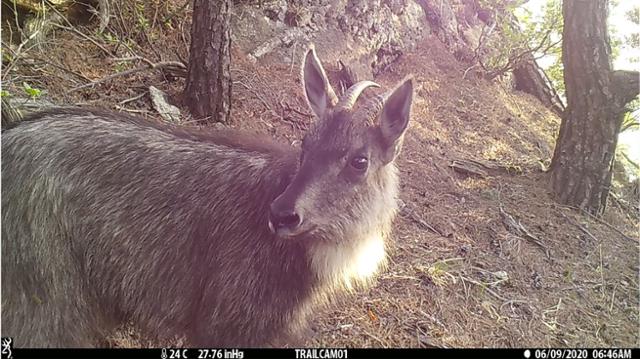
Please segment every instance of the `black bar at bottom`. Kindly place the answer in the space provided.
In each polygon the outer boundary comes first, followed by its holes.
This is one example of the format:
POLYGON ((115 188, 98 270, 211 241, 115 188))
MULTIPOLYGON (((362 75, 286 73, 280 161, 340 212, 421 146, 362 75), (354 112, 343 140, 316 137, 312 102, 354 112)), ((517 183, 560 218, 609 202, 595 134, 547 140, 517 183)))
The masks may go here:
POLYGON ((640 359, 640 350, 636 348, 564 349, 537 348, 509 349, 379 349, 313 348, 287 349, 201 349, 197 348, 133 349, 30 349, 12 348, 10 357, 3 351, 2 358, 26 359, 31 358, 97 358, 142 358, 165 359, 242 359, 265 358, 320 359, 419 358, 435 358, 447 356, 451 356, 476 358, 482 356, 489 356, 496 359, 505 358, 540 359, 630 359, 635 358, 640 359))

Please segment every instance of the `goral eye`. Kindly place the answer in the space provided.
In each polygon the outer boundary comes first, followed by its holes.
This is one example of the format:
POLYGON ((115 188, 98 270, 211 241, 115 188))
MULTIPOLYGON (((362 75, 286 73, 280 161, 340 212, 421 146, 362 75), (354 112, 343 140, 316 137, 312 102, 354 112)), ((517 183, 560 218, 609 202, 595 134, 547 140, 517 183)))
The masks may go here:
POLYGON ((368 159, 365 157, 360 156, 356 156, 351 159, 350 164, 353 168, 359 171, 363 171, 367 169, 368 163, 368 159))

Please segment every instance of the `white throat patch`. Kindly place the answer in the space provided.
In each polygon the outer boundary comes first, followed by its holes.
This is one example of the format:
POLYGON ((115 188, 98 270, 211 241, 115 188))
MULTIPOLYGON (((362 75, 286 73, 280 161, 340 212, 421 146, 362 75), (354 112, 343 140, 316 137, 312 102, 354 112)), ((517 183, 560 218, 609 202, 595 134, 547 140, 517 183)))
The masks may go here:
POLYGON ((342 287, 348 290, 352 290, 357 285, 366 285, 381 268, 385 265, 386 261, 385 241, 382 232, 368 234, 366 238, 359 239, 354 241, 349 241, 343 244, 338 244, 330 242, 320 242, 313 245, 311 249, 311 266, 321 281, 342 287))

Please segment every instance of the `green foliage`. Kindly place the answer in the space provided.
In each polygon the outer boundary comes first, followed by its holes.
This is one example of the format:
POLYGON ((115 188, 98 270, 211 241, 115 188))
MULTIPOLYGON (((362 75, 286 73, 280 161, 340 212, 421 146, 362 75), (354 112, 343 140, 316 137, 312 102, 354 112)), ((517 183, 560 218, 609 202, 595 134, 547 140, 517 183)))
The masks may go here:
POLYGON ((2 61, 5 63, 9 63, 13 61, 14 59, 12 55, 7 51, 3 51, 2 54, 2 61))
POLYGON ((42 94, 40 89, 35 88, 31 87, 28 83, 24 82, 23 83, 23 88, 24 92, 32 98, 34 99, 40 97, 42 94))
POLYGON ((105 31, 101 33, 96 33, 97 36, 101 37, 108 43, 113 45, 118 43, 119 41, 118 37, 115 35, 107 31, 105 31))
POLYGON ((111 45, 123 44, 126 48, 133 49, 137 47, 137 44, 133 40, 129 38, 123 39, 120 38, 115 34, 108 31, 104 31, 101 33, 96 32, 94 35, 102 39, 107 43, 111 45))
POLYGON ((637 33, 631 33, 625 36, 625 40, 628 45, 633 48, 640 48, 640 32, 635 32, 637 33))
POLYGON ((620 4, 610 4, 609 13, 615 17, 615 19, 609 19, 609 26, 608 28, 612 53, 612 62, 620 58, 619 64, 627 68, 630 64, 639 62, 637 56, 629 56, 640 51, 640 17, 640 5, 631 6, 626 2, 624 3, 620 2, 620 4), (624 51, 624 56, 620 59, 621 51, 624 51))
POLYGON ((494 0, 484 0, 480 2, 484 8, 493 12, 496 20, 495 30, 499 32, 501 36, 488 36, 489 40, 483 45, 485 53, 480 57, 481 65, 492 74, 498 74, 514 69, 530 52, 535 57, 558 54, 561 52, 562 16, 561 4, 559 0, 549 0, 540 13, 533 13, 516 2, 505 5, 504 1, 494 0))
POLYGON ((626 12, 625 15, 627 19, 637 25, 640 25, 640 5, 636 5, 631 9, 626 12))
POLYGON ((609 26, 608 31, 611 50, 611 62, 615 61, 620 55, 620 48, 624 43, 623 38, 615 27, 609 26))
MULTIPOLYGON (((530 48, 534 48, 541 42, 541 37, 548 31, 551 43, 562 39, 563 28, 562 5, 562 0, 547 0, 540 14, 535 16, 523 8, 517 9, 516 14, 523 33, 518 37, 507 36, 508 43, 519 42, 515 45, 506 44, 503 46, 517 52, 523 42, 530 48)), ((561 42, 548 48, 544 53, 540 52, 535 54, 536 58, 542 58, 543 67, 552 85, 560 96, 564 97, 565 90, 563 74, 562 53, 561 42)), ((623 46, 636 48, 640 47, 640 32, 634 32, 622 35, 615 27, 616 24, 609 24, 610 45, 612 50, 611 57, 612 62, 618 57, 623 46)), ((625 13, 625 17, 636 24, 640 24, 640 6, 637 5, 625 13)), ((614 9, 620 3, 617 1, 610 1, 610 8, 614 9)), ((633 63, 640 59, 636 58, 633 63)))
POLYGON ((114 69, 116 72, 120 72, 125 71, 128 67, 128 63, 124 61, 119 61, 114 64, 114 69))
POLYGON ((11 95, 8 91, 4 90, 0 90, 0 97, 10 97, 11 95))
POLYGON ((565 87, 563 73, 564 68, 563 65, 562 60, 560 55, 554 55, 554 59, 553 63, 546 68, 545 72, 551 83, 558 95, 564 98, 565 94, 565 87))
MULTIPOLYGON (((624 45, 633 49, 640 50, 640 25, 640 5, 635 5, 635 6, 626 11, 624 15, 627 20, 636 26, 626 34, 622 37, 624 45)), ((637 64, 640 60, 638 57, 627 57, 629 62, 637 64)))
POLYGON ((135 5, 135 11, 137 26, 139 30, 145 30, 149 29, 150 25, 149 21, 145 15, 145 3, 143 2, 138 1, 135 5))
MULTIPOLYGON (((562 37, 563 27, 562 0, 546 0, 540 12, 533 13, 517 1, 507 4, 500 0, 480 0, 480 6, 493 12, 496 20, 495 31, 499 32, 501 36, 488 36, 483 46, 483 53, 479 55, 480 63, 490 76, 512 70, 517 67, 524 54, 532 52, 534 57, 539 60, 556 92, 563 98, 565 91, 562 58, 562 37)), ((612 61, 618 57, 623 46, 638 48, 640 44, 640 32, 634 32, 627 34, 621 34, 616 29, 615 24, 611 24, 608 29, 612 51, 611 57, 612 61)), ((625 17, 636 24, 640 24, 640 6, 637 5, 625 13, 625 17)), ((617 1, 610 1, 610 8, 614 8, 619 5, 617 1)))
POLYGON ((530 33, 536 31, 548 31, 550 39, 557 43, 543 53, 536 54, 537 58, 547 57, 549 63, 545 71, 553 87, 560 97, 564 97, 565 91, 563 72, 564 69, 562 61, 562 43, 561 43, 563 28, 563 24, 562 5, 560 0, 547 0, 543 8, 543 12, 540 18, 533 23, 539 22, 541 30, 537 30, 535 26, 527 26, 525 32, 530 33))
POLYGON ((164 27, 168 29, 169 30, 173 30, 175 29, 171 20, 169 19, 165 20, 163 22, 164 27))

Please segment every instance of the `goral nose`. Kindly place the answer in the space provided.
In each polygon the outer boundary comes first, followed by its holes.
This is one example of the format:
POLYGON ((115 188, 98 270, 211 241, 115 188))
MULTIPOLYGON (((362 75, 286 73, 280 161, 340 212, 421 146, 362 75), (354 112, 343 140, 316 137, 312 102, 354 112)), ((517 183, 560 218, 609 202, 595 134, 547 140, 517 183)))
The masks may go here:
POLYGON ((301 216, 292 209, 282 209, 278 208, 272 204, 271 206, 269 220, 269 225, 272 231, 277 233, 284 231, 293 231, 297 229, 301 224, 302 220, 301 216))

